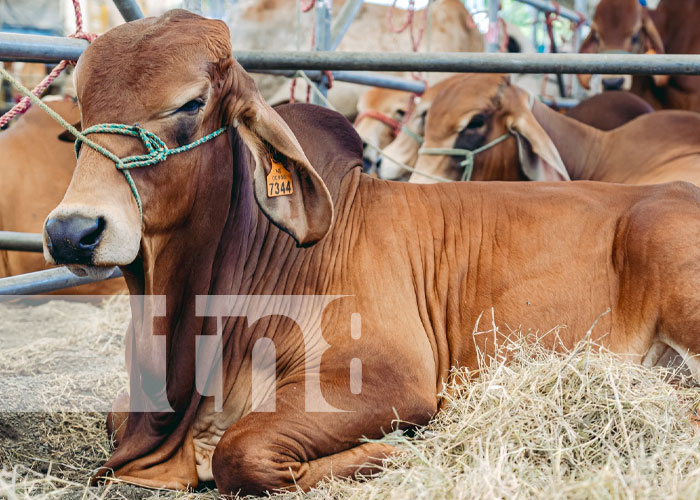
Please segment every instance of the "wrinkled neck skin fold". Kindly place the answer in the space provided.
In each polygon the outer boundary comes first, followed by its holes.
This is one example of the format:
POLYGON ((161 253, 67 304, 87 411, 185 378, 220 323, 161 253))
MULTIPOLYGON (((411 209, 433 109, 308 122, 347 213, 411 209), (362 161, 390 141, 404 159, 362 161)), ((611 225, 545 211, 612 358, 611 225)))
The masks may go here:
MULTIPOLYGON (((141 256, 133 263, 123 268, 131 295, 146 295, 145 303, 147 308, 152 294, 166 297, 167 315, 149 320, 140 301, 132 301, 132 321, 127 341, 127 363, 130 367, 131 397, 144 393, 140 382, 148 375, 164 376, 167 384, 167 401, 174 412, 130 413, 123 440, 98 475, 113 469, 122 479, 136 479, 144 485, 149 478, 172 477, 171 488, 183 488, 198 484, 191 431, 202 397, 195 382, 195 361, 199 336, 216 336, 218 330, 216 317, 197 317, 196 301, 197 295, 262 295, 303 293, 320 295, 327 294, 331 273, 328 268, 321 275, 319 261, 349 238, 342 228, 352 211, 355 192, 359 184, 360 163, 347 162, 348 175, 323 175, 325 165, 338 169, 338 163, 332 166, 334 151, 320 155, 312 151, 309 157, 331 192, 337 216, 330 233, 318 243, 306 249, 299 249, 291 237, 271 223, 259 208, 254 194, 253 171, 255 159, 233 128, 227 135, 229 143, 225 148, 215 141, 203 155, 197 178, 196 195, 191 213, 182 226, 168 230, 168 236, 143 234, 141 256), (166 362, 159 365, 147 357, 154 356, 152 344, 132 340, 138 335, 152 331, 151 339, 165 338, 166 362), (299 283, 312 284, 300 289, 299 283)), ((245 317, 222 317, 221 322, 223 337, 221 345, 225 384, 235 379, 252 347, 241 334, 249 326, 245 317)), ((256 335, 275 336, 264 324, 257 323, 256 335)), ((301 142, 305 150, 313 148, 307 143, 301 142)), ((323 150, 323 140, 317 147, 323 150)))
POLYGON ((538 122, 547 133, 556 147, 569 174, 571 180, 603 180, 604 172, 599 172, 598 168, 601 164, 601 156, 605 146, 606 134, 594 128, 560 114, 539 101, 535 100, 532 111, 538 122))
MULTIPOLYGON (((196 335, 216 334, 216 319, 198 317, 195 309, 197 295, 244 293, 253 283, 245 283, 245 272, 236 264, 250 262, 252 245, 261 227, 267 222, 259 215, 253 193, 250 167, 253 157, 233 128, 220 141, 227 141, 226 148, 215 140, 191 155, 201 161, 197 174, 193 177, 196 193, 191 212, 183 223, 164 234, 149 234, 147 224, 142 238, 141 251, 136 261, 122 268, 131 294, 132 322, 127 333, 127 366, 130 371, 130 396, 133 409, 138 396, 144 397, 141 382, 147 375, 167 382, 167 398, 158 398, 175 412, 155 412, 131 413, 126 425, 125 439, 99 473, 104 474, 107 469, 119 470, 119 475, 128 479, 130 470, 138 471, 139 480, 143 480, 143 470, 151 469, 154 477, 161 475, 165 466, 173 479, 169 487, 183 487, 197 483, 196 473, 181 477, 171 471, 185 471, 190 468, 173 466, 182 461, 191 462, 194 450, 183 445, 201 398, 195 387, 196 335), (166 311, 158 311, 158 296, 165 297, 166 311), (158 351, 157 345, 165 346, 165 355, 158 351)), ((151 167, 165 169, 166 165, 151 167)))

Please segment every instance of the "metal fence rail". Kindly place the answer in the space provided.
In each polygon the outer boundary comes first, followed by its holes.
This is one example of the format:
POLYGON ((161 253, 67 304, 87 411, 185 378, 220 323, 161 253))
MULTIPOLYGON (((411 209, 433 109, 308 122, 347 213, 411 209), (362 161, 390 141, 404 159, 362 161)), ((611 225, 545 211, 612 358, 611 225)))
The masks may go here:
MULTIPOLYGON (((4 278, 0 278, 0 295, 35 295, 48 293, 73 287, 97 282, 104 280, 86 277, 78 277, 65 268, 61 267, 59 268, 50 269, 4 278)), ((111 275, 105 279, 112 279, 121 277, 123 273, 116 267, 111 275)))
MULTIPOLYGON (((700 55, 675 54, 671 55, 593 54, 438 53, 368 53, 346 52, 282 52, 238 51, 236 57, 243 67, 250 71, 261 70, 336 70, 363 71, 407 71, 517 73, 582 73, 627 74, 669 74, 700 75, 700 55)), ((65 59, 75 60, 87 45, 85 41, 66 38, 0 33, 0 60, 17 60, 50 62, 65 59)))
POLYGON ((43 252, 43 240, 41 234, 31 233, 26 233, 6 231, 0 231, 0 250, 24 251, 29 252, 43 252))
POLYGON ((299 52, 237 52, 236 58, 246 70, 277 69, 380 71, 475 72, 500 73, 593 73, 616 74, 671 74, 700 75, 700 55, 569 54, 524 54, 502 53, 389 53, 325 52, 321 53, 299 52))
MULTIPOLYGON (((366 72, 344 71, 333 71, 334 80, 365 85, 376 86, 391 89, 400 90, 422 94, 425 90, 425 84, 417 80, 411 80, 388 75, 366 72)), ((292 70, 253 70, 250 72, 283 76, 291 78, 295 76, 296 71, 292 70)), ((316 70, 305 71, 306 74, 312 81, 319 82, 323 76, 323 72, 316 70)))

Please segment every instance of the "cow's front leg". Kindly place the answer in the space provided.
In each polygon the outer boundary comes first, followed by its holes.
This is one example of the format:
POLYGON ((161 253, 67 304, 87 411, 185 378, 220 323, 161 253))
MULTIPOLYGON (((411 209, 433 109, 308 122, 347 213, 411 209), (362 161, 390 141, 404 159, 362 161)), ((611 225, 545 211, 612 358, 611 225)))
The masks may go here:
MULTIPOLYGON (((373 405, 364 404, 353 411, 338 413, 304 412, 303 399, 296 396, 304 391, 299 387, 282 389, 278 394, 276 411, 268 413, 250 413, 227 430, 216 447, 212 461, 212 473, 221 494, 262 494, 267 491, 298 487, 308 491, 326 476, 349 477, 359 473, 369 473, 393 450, 393 446, 377 443, 360 443, 361 437, 376 438, 391 430, 392 421, 395 417, 390 406, 377 402, 373 405), (285 399, 283 392, 291 393, 293 398, 285 399)), ((434 410, 434 405, 415 405, 411 408, 396 408, 403 420, 416 423, 426 422, 434 410)), ((418 396, 413 402, 423 399, 418 396)))

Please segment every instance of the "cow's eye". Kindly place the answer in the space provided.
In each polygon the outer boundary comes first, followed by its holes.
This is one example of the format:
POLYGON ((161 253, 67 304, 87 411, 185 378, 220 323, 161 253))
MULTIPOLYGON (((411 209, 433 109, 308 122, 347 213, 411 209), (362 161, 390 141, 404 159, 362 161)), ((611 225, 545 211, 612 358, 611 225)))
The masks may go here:
POLYGON ((476 129, 480 128, 484 126, 486 122, 486 117, 482 114, 478 114, 473 117, 472 118, 468 124, 467 123, 466 129, 476 129))
POLYGON ((198 111, 205 103, 199 99, 195 99, 188 102, 179 108, 177 109, 176 113, 188 113, 192 114, 198 111))
POLYGON ((397 109, 395 112, 396 117, 399 119, 403 119, 405 115, 405 110, 401 109, 397 109))
POLYGON ((639 32, 638 32, 632 36, 631 39, 631 44, 636 45, 640 42, 641 37, 641 33, 639 32))

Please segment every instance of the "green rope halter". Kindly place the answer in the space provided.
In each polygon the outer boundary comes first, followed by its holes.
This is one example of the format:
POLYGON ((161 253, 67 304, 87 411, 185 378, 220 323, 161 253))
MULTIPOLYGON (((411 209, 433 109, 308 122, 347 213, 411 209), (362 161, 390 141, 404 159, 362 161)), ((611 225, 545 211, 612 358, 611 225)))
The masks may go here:
POLYGON ((424 141, 423 137, 409 128, 405 125, 402 125, 401 130, 401 131, 413 139, 417 142, 422 145, 424 141))
MULTIPOLYGON (((453 156, 464 156, 464 159, 458 165, 464 168, 460 181, 470 181, 473 172, 474 160, 476 155, 497 145, 509 138, 514 133, 509 129, 505 134, 482 146, 473 150, 454 148, 421 148, 418 153, 426 155, 453 156)), ((534 105, 534 95, 528 91, 528 106, 531 111, 534 105)))
POLYGON ((76 138, 75 145, 76 159, 78 156, 83 142, 115 163, 115 167, 123 173, 138 206, 141 220, 143 216, 141 199, 129 170, 135 168, 148 167, 164 161, 170 156, 190 150, 220 135, 228 129, 223 127, 189 144, 173 149, 169 149, 163 140, 153 133, 144 129, 137 124, 131 126, 123 124, 98 124, 83 130, 81 134, 76 138), (86 136, 94 133, 105 133, 126 135, 139 138, 147 150, 148 154, 130 156, 121 158, 105 148, 91 141, 86 141, 86 136))
POLYGON ((474 158, 476 155, 493 147, 507 139, 513 134, 509 131, 496 139, 480 147, 473 150, 456 148, 421 148, 418 154, 429 155, 454 156, 464 156, 464 160, 460 161, 458 165, 464 168, 463 173, 461 177, 461 181, 469 181, 473 172, 474 158))
POLYGON ((75 147, 76 157, 78 156, 82 142, 115 163, 115 167, 123 173, 138 205, 141 222, 143 221, 142 201, 129 170, 135 168, 151 166, 166 160, 169 156, 190 150, 218 136, 228 129, 225 126, 189 144, 173 149, 169 149, 163 140, 156 135, 143 129, 137 124, 131 126, 123 124, 101 124, 92 126, 82 131, 79 131, 37 97, 4 69, 0 67, 0 75, 7 80, 19 91, 48 114, 58 123, 76 137, 75 147), (127 157, 122 159, 107 149, 91 140, 86 136, 95 133, 111 133, 131 136, 139 138, 147 149, 147 154, 127 157))

